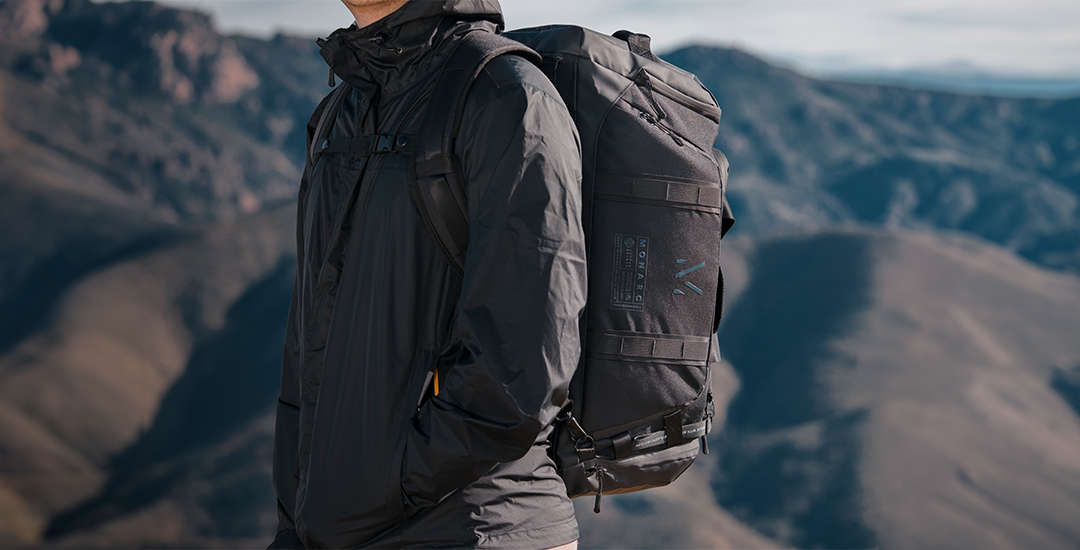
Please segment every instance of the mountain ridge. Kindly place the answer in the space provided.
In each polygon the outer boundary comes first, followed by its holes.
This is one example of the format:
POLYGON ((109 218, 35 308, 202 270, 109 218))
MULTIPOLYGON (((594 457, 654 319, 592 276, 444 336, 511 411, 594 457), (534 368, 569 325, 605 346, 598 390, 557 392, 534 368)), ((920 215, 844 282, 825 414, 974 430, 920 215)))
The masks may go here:
MULTIPOLYGON (((604 498, 605 512, 597 517, 578 501, 583 546, 638 547, 1074 546, 1080 535, 1068 520, 1080 499, 1074 476, 1080 402, 1080 350, 1069 338, 1080 326, 1078 199, 1080 195, 1080 100, 990 98, 814 79, 769 64, 738 50, 697 46, 662 55, 699 76, 725 108, 718 144, 732 161, 731 197, 739 221, 723 253, 729 307, 721 331, 724 362, 713 371, 717 411, 708 454, 670 488, 604 498)), ((280 35, 268 40, 218 34, 207 17, 143 2, 121 4, 66 0, 0 1, 0 233, 15 237, 0 240, 0 545, 61 547, 264 546, 276 522, 269 473, 280 338, 294 263, 294 205, 308 116, 325 92, 325 68, 312 42, 280 35)))
POLYGON ((750 256, 751 280, 728 315, 743 322, 721 328, 722 352, 740 377, 740 393, 729 407, 725 442, 712 447, 727 450, 720 467, 727 477, 713 482, 720 503, 749 525, 798 547, 902 547, 949 546, 1069 548, 1080 538, 1080 534, 1067 518, 1080 511, 1079 459, 1067 449, 1080 448, 1080 418, 1053 384, 1063 370, 1080 362, 1074 329, 1080 321, 1080 278, 1046 271, 986 242, 963 236, 856 229, 740 242, 735 249, 750 256), (869 292, 873 299, 834 304, 835 288, 844 288, 846 297, 869 292), (803 275, 782 285, 772 279, 794 271, 803 275), (769 300, 786 302, 784 308, 768 307, 769 300), (762 491, 762 479, 774 492, 762 491))

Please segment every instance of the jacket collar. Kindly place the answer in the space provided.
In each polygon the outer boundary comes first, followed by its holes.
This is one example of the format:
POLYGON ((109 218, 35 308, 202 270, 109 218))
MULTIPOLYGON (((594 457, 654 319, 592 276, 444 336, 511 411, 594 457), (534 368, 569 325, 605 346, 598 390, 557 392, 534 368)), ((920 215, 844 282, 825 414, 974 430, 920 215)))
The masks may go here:
POLYGON ((494 32, 500 32, 504 24, 498 0, 411 0, 396 11, 383 19, 360 29, 355 23, 347 28, 339 29, 326 38, 317 40, 321 54, 334 74, 356 88, 370 89, 372 84, 390 94, 405 87, 421 74, 430 62, 437 45, 455 32, 454 23, 458 20, 478 21, 494 32))

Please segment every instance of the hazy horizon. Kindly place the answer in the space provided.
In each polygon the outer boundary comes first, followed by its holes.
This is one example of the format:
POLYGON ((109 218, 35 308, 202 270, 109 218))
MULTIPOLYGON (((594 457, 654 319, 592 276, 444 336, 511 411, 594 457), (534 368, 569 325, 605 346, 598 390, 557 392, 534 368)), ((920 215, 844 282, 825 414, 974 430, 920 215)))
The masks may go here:
MULTIPOLYGON (((1080 3, 1063 0, 996 1, 952 0, 875 1, 869 0, 664 0, 500 0, 508 29, 554 23, 574 23, 608 33, 624 28, 652 35, 655 51, 662 52, 693 44, 739 47, 771 62, 815 76, 879 80, 974 92, 1000 93, 1006 95, 1067 95, 1080 93, 1080 21, 1080 3)), ((221 32, 267 37, 279 32, 305 36, 322 36, 353 21, 338 0, 159 0, 164 4, 197 9, 211 14, 221 32)))

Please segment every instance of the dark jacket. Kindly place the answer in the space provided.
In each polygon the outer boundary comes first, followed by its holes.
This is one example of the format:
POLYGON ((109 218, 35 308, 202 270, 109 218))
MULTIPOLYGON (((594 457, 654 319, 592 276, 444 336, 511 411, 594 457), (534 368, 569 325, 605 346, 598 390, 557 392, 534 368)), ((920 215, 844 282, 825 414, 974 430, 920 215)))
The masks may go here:
MULTIPOLYGON (((579 359, 578 321, 585 303, 585 246, 581 224, 580 147, 574 126, 558 94, 539 69, 518 56, 503 56, 491 62, 470 90, 455 151, 463 166, 470 236, 464 277, 454 275, 426 230, 410 190, 410 153, 376 155, 324 154, 305 173, 299 193, 297 229, 298 266, 285 344, 274 459, 274 479, 280 522, 277 545, 302 543, 310 547, 552 547, 578 538, 572 506, 548 456, 547 438, 579 359), (425 391, 425 378, 438 365, 439 395, 425 391)), ((416 133, 434 81, 453 44, 467 30, 501 31, 502 19, 496 0, 412 1, 382 21, 366 27, 339 30, 322 43, 322 54, 335 74, 353 87, 332 125, 331 137, 416 133)), ((327 101, 323 101, 308 124, 308 144, 327 101)))

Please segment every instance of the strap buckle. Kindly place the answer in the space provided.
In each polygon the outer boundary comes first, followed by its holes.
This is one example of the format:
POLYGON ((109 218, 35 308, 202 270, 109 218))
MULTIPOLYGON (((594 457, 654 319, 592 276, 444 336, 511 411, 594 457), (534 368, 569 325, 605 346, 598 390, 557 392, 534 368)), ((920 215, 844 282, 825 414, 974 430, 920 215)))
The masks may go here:
POLYGON ((394 139, 396 136, 392 135, 380 134, 380 135, 373 136, 369 148, 369 152, 392 152, 394 147, 394 139))

